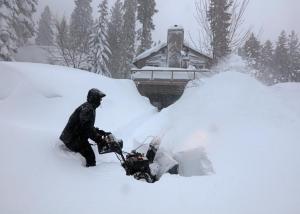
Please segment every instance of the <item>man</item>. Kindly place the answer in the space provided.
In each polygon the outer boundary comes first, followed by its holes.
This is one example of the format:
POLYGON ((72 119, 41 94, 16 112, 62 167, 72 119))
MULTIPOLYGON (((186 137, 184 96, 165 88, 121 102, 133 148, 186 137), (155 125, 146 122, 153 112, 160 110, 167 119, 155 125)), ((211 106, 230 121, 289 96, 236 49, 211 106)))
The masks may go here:
POLYGON ((86 160, 86 167, 96 166, 95 156, 94 152, 88 140, 91 139, 96 142, 101 144, 103 136, 105 136, 110 133, 107 133, 94 127, 95 120, 96 114, 96 109, 101 105, 102 98, 106 96, 104 93, 97 89, 93 88, 94 89, 89 90, 87 97, 87 101, 81 105, 73 112, 68 121, 68 122, 61 135, 60 138, 68 148, 72 151, 80 153, 86 160))

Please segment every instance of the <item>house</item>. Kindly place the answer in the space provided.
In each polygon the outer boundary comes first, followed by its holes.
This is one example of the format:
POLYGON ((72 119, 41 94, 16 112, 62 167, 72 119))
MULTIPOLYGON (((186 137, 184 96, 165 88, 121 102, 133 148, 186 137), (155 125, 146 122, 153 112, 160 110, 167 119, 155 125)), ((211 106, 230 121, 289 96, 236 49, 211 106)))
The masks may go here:
POLYGON ((172 104, 177 100, 178 100, 183 93, 187 84, 190 80, 199 79, 208 75, 211 73, 209 69, 212 64, 212 58, 204 54, 192 47, 186 42, 184 40, 184 29, 176 25, 168 29, 167 43, 159 44, 152 48, 142 53, 135 58, 133 62, 136 68, 131 69, 131 78, 135 83, 140 94, 149 98, 150 102, 160 110, 172 104))
POLYGON ((133 63, 136 67, 140 69, 146 66, 159 67, 181 68, 186 69, 203 69, 210 68, 212 62, 212 58, 202 53, 198 50, 192 47, 186 42, 184 40, 184 29, 177 25, 176 25, 168 29, 167 42, 159 44, 135 57, 133 63))

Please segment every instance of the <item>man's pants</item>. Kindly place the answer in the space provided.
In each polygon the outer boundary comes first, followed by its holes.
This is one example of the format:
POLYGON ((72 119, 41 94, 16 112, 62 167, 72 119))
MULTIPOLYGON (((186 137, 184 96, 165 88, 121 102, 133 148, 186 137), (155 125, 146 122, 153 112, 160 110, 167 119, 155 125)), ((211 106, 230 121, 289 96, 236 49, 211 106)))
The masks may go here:
POLYGON ((72 151, 77 152, 81 154, 86 160, 86 166, 94 166, 96 165, 95 156, 94 152, 91 146, 88 141, 88 140, 77 140, 73 141, 69 144, 64 144, 72 151))

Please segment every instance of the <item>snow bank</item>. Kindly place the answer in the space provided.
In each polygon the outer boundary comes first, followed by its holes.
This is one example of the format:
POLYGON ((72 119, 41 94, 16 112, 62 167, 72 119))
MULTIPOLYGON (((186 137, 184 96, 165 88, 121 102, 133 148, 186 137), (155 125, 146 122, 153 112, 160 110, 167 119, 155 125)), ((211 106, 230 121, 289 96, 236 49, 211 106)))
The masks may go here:
POLYGON ((139 95, 132 81, 122 80, 114 80, 85 72, 57 66, 23 63, 0 63, 0 170, 0 202, 1 212, 17 214, 24 213, 38 214, 45 213, 93 213, 97 212, 110 213, 178 213, 249 214, 281 213, 295 214, 300 212, 300 156, 298 155, 300 134, 300 88, 299 84, 286 83, 268 87, 263 85, 250 76, 244 64, 236 58, 216 69, 218 74, 211 77, 189 84, 181 99, 170 107, 157 113, 147 99, 139 95), (79 165, 84 162, 79 155, 63 151, 60 147, 61 143, 57 139, 71 112, 85 100, 86 93, 92 87, 97 87, 108 95, 103 101, 103 105, 97 111, 96 125, 106 130, 110 130, 123 140, 127 151, 142 143, 151 141, 151 136, 159 136, 162 142, 161 148, 181 163, 180 173, 185 176, 194 176, 188 178, 165 174, 159 182, 152 185, 134 180, 132 177, 126 177, 123 170, 114 156, 97 156, 97 166, 93 168, 86 168, 79 165))
POLYGON ((150 115, 156 112, 155 108, 150 106, 148 99, 139 95, 133 82, 128 80, 114 80, 87 72, 58 66, 24 63, 1 63, 1 76, 0 80, 1 90, 0 98, 2 99, 0 110, 2 120, 21 123, 27 125, 42 127, 48 129, 61 130, 64 126, 68 118, 75 108, 86 100, 86 95, 89 89, 94 87, 99 89, 108 95, 103 101, 101 107, 97 111, 97 116, 96 125, 104 129, 109 130, 117 134, 125 127, 134 120, 138 120, 141 116, 150 115))
MULTIPOLYGON (((214 190, 218 192, 219 196, 208 197, 222 207, 223 211, 208 213, 296 213, 300 210, 298 206, 300 193, 300 187, 297 181, 300 177, 300 157, 298 153, 300 147, 299 143, 300 135, 299 131, 300 125, 300 93, 299 83, 287 83, 269 87, 262 84, 253 78, 251 73, 242 61, 235 57, 230 61, 215 69, 219 72, 213 77, 189 84, 180 100, 168 108, 163 110, 160 115, 165 123, 161 129, 166 131, 162 137, 162 148, 170 152, 172 156, 181 163, 180 173, 185 176, 214 174, 214 190), (231 204, 230 208, 219 201, 225 199, 227 203, 231 204), (256 208, 250 209, 251 203, 256 204, 256 208), (237 207, 232 204, 239 203, 237 207)), ((151 124, 147 124, 139 130, 142 133, 154 126, 155 121, 151 124)))

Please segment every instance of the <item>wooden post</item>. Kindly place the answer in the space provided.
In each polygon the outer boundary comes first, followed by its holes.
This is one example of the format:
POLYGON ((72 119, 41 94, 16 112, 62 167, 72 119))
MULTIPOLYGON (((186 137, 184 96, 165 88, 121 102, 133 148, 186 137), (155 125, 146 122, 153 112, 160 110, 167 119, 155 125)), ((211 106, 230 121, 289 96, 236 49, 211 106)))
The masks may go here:
POLYGON ((130 70, 130 73, 131 77, 130 75, 132 81, 133 79, 133 72, 134 71, 130 70))

